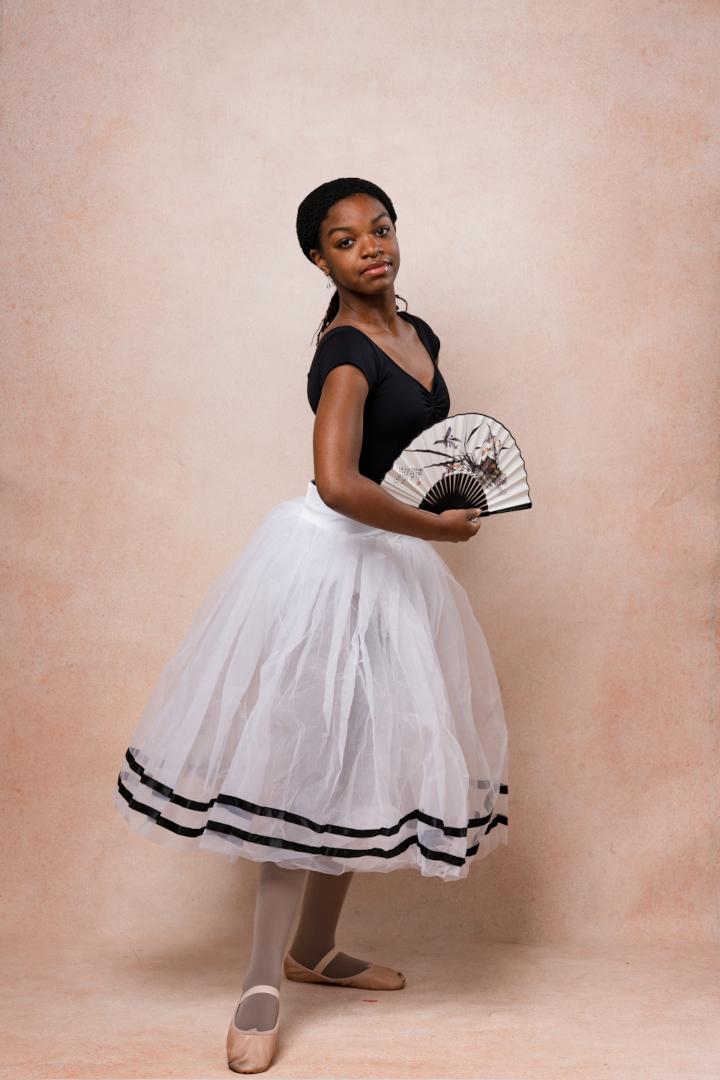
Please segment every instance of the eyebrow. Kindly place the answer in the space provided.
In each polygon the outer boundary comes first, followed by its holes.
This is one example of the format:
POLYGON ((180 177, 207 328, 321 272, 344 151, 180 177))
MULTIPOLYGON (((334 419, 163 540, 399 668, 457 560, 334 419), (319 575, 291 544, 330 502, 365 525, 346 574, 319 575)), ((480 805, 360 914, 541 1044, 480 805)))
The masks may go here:
MULTIPOLYGON (((351 231, 351 227, 347 226, 337 226, 330 229, 327 234, 328 239, 333 232, 338 231, 351 231)), ((385 210, 377 215, 371 220, 371 224, 373 224, 381 218, 384 217, 390 217, 385 210)))

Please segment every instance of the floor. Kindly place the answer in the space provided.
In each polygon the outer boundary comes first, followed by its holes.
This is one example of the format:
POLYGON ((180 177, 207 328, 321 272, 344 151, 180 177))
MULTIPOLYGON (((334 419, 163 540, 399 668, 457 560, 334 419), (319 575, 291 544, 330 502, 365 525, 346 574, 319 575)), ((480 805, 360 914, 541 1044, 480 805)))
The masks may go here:
MULTIPOLYGON (((280 1040, 267 1078, 468 1078, 488 1080, 720 1080, 720 948, 634 947, 590 950, 511 943, 465 942, 450 954, 433 944, 425 952, 403 945, 380 949, 355 941, 341 941, 347 952, 401 968, 408 979, 404 990, 380 993, 282 981, 280 1040)), ((3 950, 1 1078, 11 1080, 53 1080, 57 1078, 123 1078, 135 1080, 228 1078, 224 1037, 238 998, 245 954, 236 944, 140 953, 128 945, 85 948, 24 944, 3 950)))

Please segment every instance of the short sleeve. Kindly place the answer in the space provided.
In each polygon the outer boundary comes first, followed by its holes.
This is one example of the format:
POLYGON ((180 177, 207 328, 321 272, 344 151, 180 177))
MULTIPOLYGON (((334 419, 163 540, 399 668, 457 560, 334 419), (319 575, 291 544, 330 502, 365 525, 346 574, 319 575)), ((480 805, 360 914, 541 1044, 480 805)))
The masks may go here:
POLYGON ((378 359, 374 345, 363 333, 354 327, 345 326, 337 328, 321 341, 314 356, 308 376, 308 398, 314 413, 317 409, 324 381, 331 370, 341 365, 349 364, 360 369, 366 377, 370 391, 374 388, 379 379, 378 359))

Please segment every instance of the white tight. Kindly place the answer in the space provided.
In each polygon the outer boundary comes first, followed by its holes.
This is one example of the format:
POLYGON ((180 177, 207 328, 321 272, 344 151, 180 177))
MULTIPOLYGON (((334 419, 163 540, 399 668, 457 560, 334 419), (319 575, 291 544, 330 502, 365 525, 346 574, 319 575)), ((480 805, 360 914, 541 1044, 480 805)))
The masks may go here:
MULTIPOLYGON (((243 991, 258 982, 281 987, 283 958, 302 894, 302 904, 295 934, 289 950, 299 963, 311 967, 334 946, 337 926, 347 892, 353 877, 352 870, 340 875, 284 869, 272 862, 263 862, 260 868, 254 915, 252 952, 242 985, 243 991)), ((273 1027, 278 1013, 278 1001, 273 995, 261 993, 250 996, 237 1011, 236 1022, 239 1027, 265 1030, 273 1027)), ((325 974, 336 978, 354 974, 368 965, 361 960, 340 952, 324 969, 325 974)))

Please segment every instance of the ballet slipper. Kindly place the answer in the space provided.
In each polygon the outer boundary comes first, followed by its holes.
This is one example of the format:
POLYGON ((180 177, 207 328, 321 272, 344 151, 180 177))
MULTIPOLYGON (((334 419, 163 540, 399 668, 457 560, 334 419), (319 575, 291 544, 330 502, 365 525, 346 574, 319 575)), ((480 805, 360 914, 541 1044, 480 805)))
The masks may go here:
MULTIPOLYGON (((233 1071, 241 1073, 251 1073, 263 1071, 268 1068, 274 1054, 279 1026, 279 1014, 274 1028, 262 1032, 256 1028, 248 1029, 239 1029, 235 1023, 235 1015, 233 1015, 227 1037, 227 1049, 228 1067, 233 1071)), ((240 999, 239 1005, 250 995, 259 992, 273 993, 280 999, 279 989, 271 985, 257 984, 244 991, 240 999)))
POLYGON ((372 964, 367 968, 353 975, 337 978, 323 975, 320 969, 327 966, 333 957, 340 951, 339 947, 334 947, 325 954, 312 969, 300 964, 288 951, 284 958, 284 973, 289 980, 310 983, 319 983, 373 990, 391 990, 404 988, 406 980, 403 973, 382 965, 372 964))

